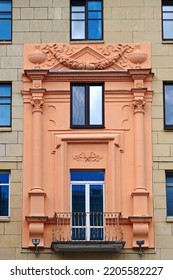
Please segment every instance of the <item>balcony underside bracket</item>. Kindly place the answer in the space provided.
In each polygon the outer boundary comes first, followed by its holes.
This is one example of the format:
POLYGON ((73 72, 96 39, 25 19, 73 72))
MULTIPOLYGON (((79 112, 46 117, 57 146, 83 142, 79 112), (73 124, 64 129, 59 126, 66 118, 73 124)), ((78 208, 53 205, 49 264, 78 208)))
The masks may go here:
POLYGON ((125 241, 85 241, 76 241, 53 241, 51 246, 54 251, 57 252, 63 252, 68 251, 66 252, 75 251, 103 251, 120 252, 123 248, 125 244, 125 241))

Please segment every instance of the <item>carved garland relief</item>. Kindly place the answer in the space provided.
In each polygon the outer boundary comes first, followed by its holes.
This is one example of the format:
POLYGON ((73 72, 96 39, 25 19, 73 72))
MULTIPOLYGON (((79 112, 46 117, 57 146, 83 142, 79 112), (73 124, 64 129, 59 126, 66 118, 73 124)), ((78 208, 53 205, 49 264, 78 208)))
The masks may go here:
POLYGON ((99 45, 95 45, 91 47, 85 46, 72 46, 65 44, 56 44, 36 45, 34 51, 28 54, 28 59, 31 63, 35 64, 35 68, 45 68, 50 69, 54 68, 59 64, 69 69, 78 70, 104 70, 110 67, 115 66, 120 69, 135 68, 141 68, 141 64, 147 59, 147 53, 141 50, 139 44, 120 44, 114 45, 112 44, 100 46, 99 45), (88 53, 90 54, 91 60, 79 58, 88 53))

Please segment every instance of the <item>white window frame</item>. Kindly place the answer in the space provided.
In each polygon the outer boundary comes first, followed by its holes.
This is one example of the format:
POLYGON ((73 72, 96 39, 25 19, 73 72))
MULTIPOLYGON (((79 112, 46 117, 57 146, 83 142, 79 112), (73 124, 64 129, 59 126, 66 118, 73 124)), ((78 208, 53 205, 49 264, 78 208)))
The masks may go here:
MULTIPOLYGON (((105 186, 104 181, 71 181, 70 184, 70 204, 71 214, 72 212, 72 186, 75 185, 84 185, 85 187, 85 204, 86 222, 86 226, 78 226, 78 228, 85 228, 86 236, 85 241, 90 241, 90 228, 91 230, 92 226, 90 226, 90 185, 102 185, 103 187, 103 212, 104 214, 105 200, 105 186)), ((72 219, 71 221, 70 228, 77 228, 77 226, 73 226, 72 223, 72 219)), ((103 219, 103 226, 98 226, 98 228, 103 228, 104 230, 104 216, 103 219)), ((103 240, 105 236, 104 235, 105 234, 103 230, 103 238, 103 240)))
POLYGON ((1 185, 4 186, 8 186, 8 196, 9 194, 8 201, 8 215, 6 216, 1 216, 0 214, 0 220, 4 218, 9 218, 10 216, 10 191, 11 179, 11 175, 9 171, 4 170, 0 170, 0 173, 8 173, 9 179, 9 183, 3 183, 1 184, 0 182, 0 187, 1 185))

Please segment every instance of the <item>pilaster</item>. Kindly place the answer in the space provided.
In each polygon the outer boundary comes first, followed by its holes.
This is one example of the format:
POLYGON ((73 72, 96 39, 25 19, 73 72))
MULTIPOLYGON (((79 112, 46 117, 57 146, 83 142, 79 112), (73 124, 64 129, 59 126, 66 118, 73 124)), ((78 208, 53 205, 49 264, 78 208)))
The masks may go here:
POLYGON ((132 89, 133 97, 132 104, 133 102, 134 118, 134 177, 135 181, 134 182, 134 189, 131 195, 133 200, 133 213, 132 217, 129 217, 131 222, 133 225, 133 247, 136 247, 136 240, 144 240, 145 247, 149 246, 148 238, 149 228, 149 222, 151 222, 151 217, 148 216, 148 201, 149 193, 147 189, 146 182, 146 154, 145 131, 145 111, 147 90, 144 86, 144 81, 147 76, 141 73, 140 74, 136 74, 132 76, 134 80, 134 88, 132 89))

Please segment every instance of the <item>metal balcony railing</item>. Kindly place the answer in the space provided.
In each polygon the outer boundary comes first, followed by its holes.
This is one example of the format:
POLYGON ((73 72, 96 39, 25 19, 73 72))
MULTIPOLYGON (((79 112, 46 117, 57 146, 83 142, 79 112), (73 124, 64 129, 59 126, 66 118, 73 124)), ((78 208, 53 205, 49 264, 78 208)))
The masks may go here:
POLYGON ((104 242, 108 241, 113 242, 123 241, 123 229, 119 224, 120 212, 77 212, 69 213, 65 212, 58 213, 58 211, 55 215, 57 220, 57 224, 55 229, 53 231, 53 242, 71 242, 69 241, 78 242, 90 242, 94 241, 104 242))

